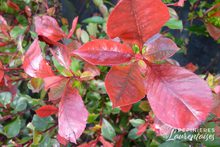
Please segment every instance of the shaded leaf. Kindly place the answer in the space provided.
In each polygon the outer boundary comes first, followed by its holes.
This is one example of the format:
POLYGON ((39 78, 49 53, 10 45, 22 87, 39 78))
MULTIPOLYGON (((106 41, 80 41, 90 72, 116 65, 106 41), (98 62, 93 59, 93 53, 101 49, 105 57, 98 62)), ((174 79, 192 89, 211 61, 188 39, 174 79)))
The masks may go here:
POLYGON ((28 88, 32 90, 33 93, 38 93, 43 87, 43 80, 40 78, 33 78, 29 81, 28 86, 28 88))
POLYGON ((212 38, 216 40, 218 40, 220 37, 220 28, 219 28, 215 26, 210 23, 206 23, 206 26, 207 30, 212 38))
POLYGON ((193 73, 185 69, 180 67, 167 64, 163 64, 161 65, 151 65, 148 71, 147 82, 146 80, 147 86, 147 96, 152 109, 155 114, 159 120, 168 125, 174 128, 189 129, 193 129, 198 127, 205 120, 209 113, 211 109, 212 105, 212 94, 206 82, 193 73))
POLYGON ((0 102, 5 108, 6 106, 6 105, 10 103, 12 98, 12 94, 9 92, 1 92, 0 95, 0 102))
POLYGON ((48 116, 50 117, 41 118, 36 115, 34 115, 32 120, 32 124, 33 124, 36 130, 40 131, 44 131, 53 125, 53 121, 52 117, 48 116))
POLYGON ((107 75, 105 79, 105 84, 107 92, 113 104, 113 107, 124 106, 132 104, 137 102, 143 98, 144 98, 145 94, 145 88, 144 79, 142 75, 139 67, 137 63, 133 63, 125 66, 113 66, 107 75))
POLYGON ((0 82, 1 82, 4 76, 4 68, 0 60, 0 82))
POLYGON ((161 28, 169 18, 169 13, 168 9, 165 4, 162 3, 161 0, 120 0, 110 15, 107 24, 107 31, 108 35, 112 38, 118 37, 130 43, 135 43, 139 45, 139 47, 142 47, 143 43, 145 42, 151 37, 155 34, 159 32, 161 28))
POLYGON ((91 64, 98 65, 115 65, 123 63, 128 62, 130 61, 133 55, 133 53, 131 49, 125 45, 112 41, 104 40, 94 40, 84 45, 79 49, 74 51, 74 55, 75 54, 79 56, 91 64))
POLYGON ((24 57, 23 66, 24 71, 29 75, 32 77, 39 78, 43 78, 47 77, 55 75, 54 74, 51 68, 45 59, 44 60, 41 51, 41 49, 39 45, 39 42, 36 38, 29 48, 24 57))
POLYGON ((86 122, 88 115, 88 113, 85 107, 81 97, 76 89, 74 89, 70 87, 66 87, 65 92, 63 95, 63 96, 59 105, 58 122, 59 125, 58 130, 59 135, 67 140, 72 141, 70 142, 76 143, 76 139, 77 139, 80 137, 84 130, 86 126, 86 122), (80 118, 79 116, 80 113, 80 118))
POLYGON ((179 49, 174 42, 170 39, 162 36, 163 35, 158 34, 156 35, 150 39, 145 43, 146 49, 145 54, 144 52, 144 57, 149 61, 155 61, 164 60, 170 57, 176 53, 179 49))
POLYGON ((83 19, 83 23, 92 23, 103 24, 105 21, 102 17, 98 16, 95 16, 88 18, 84 20, 83 19))
POLYGON ((38 116, 42 118, 47 117, 51 115, 56 114, 58 112, 58 108, 52 105, 45 105, 41 107, 36 110, 35 111, 38 116))

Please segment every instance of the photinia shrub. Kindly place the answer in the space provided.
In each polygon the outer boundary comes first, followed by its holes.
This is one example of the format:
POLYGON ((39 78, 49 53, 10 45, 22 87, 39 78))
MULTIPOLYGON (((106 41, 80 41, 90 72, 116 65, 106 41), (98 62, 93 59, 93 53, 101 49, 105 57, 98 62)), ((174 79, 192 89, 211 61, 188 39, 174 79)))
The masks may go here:
MULTIPOLYGON (((101 144, 105 147, 121 146, 126 135, 132 141, 143 135, 144 141, 146 138, 153 142, 149 136, 145 136, 145 132, 149 128, 155 131, 157 135, 165 135, 170 133, 172 129, 193 130, 197 128, 206 121, 210 112, 219 117, 219 85, 207 83, 203 79, 192 72, 196 70, 196 66, 191 63, 184 68, 179 66, 171 57, 180 50, 173 40, 160 33, 169 20, 173 20, 173 10, 166 6, 177 6, 182 7, 186 1, 182 0, 166 5, 160 0, 120 0, 108 17, 108 10, 102 2, 94 0, 107 22, 102 18, 97 16, 84 20, 83 23, 92 21, 103 25, 108 36, 104 39, 103 34, 97 37, 93 29, 97 30, 101 27, 93 23, 89 23, 87 27, 90 36, 82 29, 78 27, 78 17, 74 17, 70 29, 61 26, 54 17, 55 7, 49 8, 47 1, 35 1, 27 6, 21 6, 9 0, 3 3, 19 16, 13 21, 19 26, 10 26, 0 12, 0 46, 7 50, 2 55, 11 56, 0 61, 0 110, 7 115, 0 117, 0 121, 8 121, 3 128, 0 123, 0 134, 4 135, 0 140, 6 136, 14 142, 20 142, 15 146, 38 145, 39 142, 44 142, 39 146, 47 146, 47 136, 54 137, 63 145, 67 145, 70 141, 74 144, 80 143, 80 147, 96 146, 101 144), (140 119, 138 115, 127 113, 139 103, 144 120, 140 119), (32 16, 32 13, 40 11, 36 3, 46 7, 46 14, 32 16), (17 135, 23 126, 28 127, 20 133, 28 139, 24 139, 17 135), (128 134, 127 123, 131 123, 133 127, 128 134), (14 48, 10 46, 16 46, 15 52, 8 53, 8 49, 14 48), (31 120, 24 121, 21 117, 25 117, 31 115, 31 120), (21 85, 27 83, 28 90, 21 89, 21 85), (29 95, 38 94, 38 99, 32 99, 29 95), (115 121, 119 125, 114 128, 110 124, 115 121), (213 106, 213 92, 217 103, 213 106), (31 10, 31 5, 36 6, 36 10, 31 10), (11 64, 19 64, 11 69, 11 64), (104 100, 109 97, 111 103, 104 100), (32 133, 33 139, 27 136, 32 133), (42 100, 47 96, 49 100, 42 100), (93 123, 98 118, 98 123, 93 123), (108 114, 109 118, 103 118, 108 114), (24 14, 25 18, 19 15, 24 14), (112 107, 111 112, 108 108, 112 107), (209 87, 213 89, 212 93, 209 87)), ((206 12, 205 24, 212 37, 217 40, 220 34, 214 30, 219 26, 214 20, 218 15, 219 3, 206 12)), ((61 22, 65 24, 66 19, 61 22)))

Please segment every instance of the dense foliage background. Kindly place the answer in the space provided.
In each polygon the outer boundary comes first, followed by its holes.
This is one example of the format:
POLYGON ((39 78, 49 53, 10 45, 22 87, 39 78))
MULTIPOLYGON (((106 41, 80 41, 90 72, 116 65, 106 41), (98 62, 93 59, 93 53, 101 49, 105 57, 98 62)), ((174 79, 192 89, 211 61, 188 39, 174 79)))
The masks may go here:
MULTIPOLYGON (((50 93, 44 89, 44 81, 40 78, 33 78, 24 72, 22 66, 24 59, 24 55, 38 35, 35 30, 34 21, 35 16, 47 15, 55 18, 65 33, 68 34, 72 27, 72 21, 79 15, 78 23, 74 32, 69 38, 62 39, 62 42, 69 48, 73 50, 77 49, 82 45, 96 38, 108 38, 106 31, 106 22, 110 13, 116 4, 116 0, 30 0, 0 0, 0 75, 5 75, 1 78, 0 93, 0 146, 75 146, 87 143, 93 140, 99 140, 98 145, 109 146, 113 144, 118 147, 123 146, 159 146, 163 147, 182 146, 199 146, 216 147, 220 146, 219 114, 220 92, 219 88, 220 82, 219 74, 220 70, 220 16, 219 0, 187 0, 184 4, 178 3, 174 0, 163 0, 169 7, 171 16, 170 20, 166 23, 161 32, 165 36, 172 39, 180 49, 170 62, 180 65, 196 73, 206 80, 212 90, 215 97, 216 105, 206 122, 202 124, 201 128, 214 128, 215 132, 211 132, 215 137, 214 141, 201 139, 197 140, 179 139, 167 141, 166 137, 161 136, 154 124, 154 115, 149 104, 147 99, 143 99, 133 105, 130 109, 121 111, 120 108, 113 108, 105 89, 104 79, 110 68, 105 66, 93 66, 83 61, 77 57, 71 58, 70 71, 65 68, 50 51, 54 44, 39 37, 40 46, 44 57, 54 71, 58 74, 67 77, 75 75, 81 80, 75 80, 72 84, 79 92, 89 113, 86 129, 82 135, 77 141, 77 145, 60 138, 57 135, 58 124, 56 110, 53 106, 53 115, 42 118, 36 114, 36 110, 42 106, 47 105, 52 105, 57 106, 58 101, 49 101, 50 93), (218 13, 216 18, 210 17, 212 13, 218 13), (209 27, 215 27, 214 31, 209 27), (147 128, 144 126, 148 123, 147 128)), ((67 84, 60 82, 61 88, 67 84)), ((188 132, 194 134, 200 132, 188 132)), ((82 117, 79 112, 78 117, 82 117)))

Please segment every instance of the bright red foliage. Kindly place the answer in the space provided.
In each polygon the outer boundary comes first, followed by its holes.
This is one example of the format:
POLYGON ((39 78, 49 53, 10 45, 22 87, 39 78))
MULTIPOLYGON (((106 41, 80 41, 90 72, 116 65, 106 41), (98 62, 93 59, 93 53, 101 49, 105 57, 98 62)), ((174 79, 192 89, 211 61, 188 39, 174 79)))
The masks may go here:
POLYGON ((36 38, 35 40, 31 45, 26 53, 24 57, 23 66, 24 71, 30 76, 33 77, 43 78, 51 76, 54 76, 54 74, 51 68, 45 59, 43 58, 41 50, 39 43, 39 42, 36 38))
POLYGON ((124 63, 130 61, 132 57, 134 54, 130 48, 125 45, 112 41, 104 40, 94 40, 84 45, 79 49, 74 51, 74 55, 75 54, 79 56, 91 64, 98 65, 115 65, 124 63))
POLYGON ((56 114, 58 112, 58 108, 52 105, 46 105, 44 106, 43 106, 39 108, 35 111, 38 116, 43 118, 46 117, 51 116, 49 115, 56 114))
POLYGON ((0 63, 0 82, 1 82, 4 76, 4 72, 3 68, 4 68, 1 62, 0 63))
POLYGON ((105 80, 105 84, 107 92, 113 104, 113 107, 124 106, 132 104, 137 102, 142 99, 145 95, 145 92, 146 90, 144 86, 144 78, 141 74, 140 68, 139 67, 137 63, 133 63, 125 66, 113 66, 107 75, 105 80))
POLYGON ((148 86, 147 89, 147 96, 150 104, 154 112, 158 119, 174 128, 186 128, 191 129, 196 128, 205 120, 209 113, 212 107, 212 95, 211 91, 205 81, 201 79, 193 73, 183 68, 175 66, 168 64, 164 64, 160 65, 150 65, 148 69, 147 79, 146 82, 148 86))
POLYGON ((145 41, 146 41, 151 37, 160 31, 161 28, 169 18, 169 13, 168 9, 165 4, 162 3, 161 0, 121 0, 116 6, 110 15, 107 24, 107 31, 108 35, 112 38, 118 37, 123 40, 130 43, 135 43, 139 45, 141 48, 145 41))
POLYGON ((83 103, 82 99, 77 90, 72 88, 69 86, 67 86, 60 102, 59 106, 58 121, 59 125, 58 130, 59 135, 67 140, 69 140, 74 143, 76 143, 76 139, 80 137, 84 130, 86 126, 86 122, 88 115, 88 113, 83 103))

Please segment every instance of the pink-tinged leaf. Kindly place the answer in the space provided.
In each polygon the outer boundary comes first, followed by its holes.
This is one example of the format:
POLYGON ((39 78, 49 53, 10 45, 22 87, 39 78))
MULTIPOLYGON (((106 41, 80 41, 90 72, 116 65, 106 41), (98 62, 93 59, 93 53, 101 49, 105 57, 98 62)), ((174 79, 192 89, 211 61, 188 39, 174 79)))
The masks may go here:
POLYGON ((112 38, 118 37, 127 42, 134 43, 138 44, 141 48, 144 42, 145 42, 151 37, 160 31, 161 27, 169 20, 169 13, 168 9, 165 4, 162 3, 161 0, 120 0, 110 15, 107 24, 107 31, 108 35, 112 38))
POLYGON ((44 84, 45 90, 51 89, 50 88, 58 86, 60 83, 62 81, 67 78, 60 76, 50 76, 52 77, 48 77, 44 78, 44 80, 45 86, 44 84))
POLYGON ((99 68, 94 65, 87 63, 85 63, 84 67, 84 71, 87 71, 91 73, 93 79, 95 76, 99 76, 100 74, 100 72, 99 68))
POLYGON ((145 45, 146 46, 146 50, 144 54, 144 57, 149 61, 155 61, 164 60, 174 55, 179 49, 175 43, 170 39, 163 36, 159 34, 156 35, 150 39, 148 41, 145 45))
POLYGON ((73 34, 76 28, 78 20, 78 17, 75 17, 72 23, 72 27, 68 35, 68 38, 70 38, 73 34))
POLYGON ((0 82, 1 82, 4 76, 4 68, 0 60, 0 82))
POLYGON ((121 111, 125 113, 129 112, 132 107, 132 104, 130 105, 120 107, 121 111))
POLYGON ((197 66, 190 62, 190 64, 189 62, 186 66, 185 64, 185 68, 193 72, 195 72, 198 68, 198 66, 197 66))
POLYGON ((74 53, 91 64, 96 65, 114 65, 121 64, 127 62, 129 62, 134 55, 132 49, 126 46, 119 43, 113 41, 103 40, 94 40, 84 45, 79 49, 74 51, 74 53))
POLYGON ((71 64, 71 61, 70 50, 64 46, 63 47, 59 46, 61 47, 57 47, 55 48, 50 50, 53 55, 53 56, 60 64, 61 65, 65 67, 67 69, 69 69, 71 64))
POLYGON ((115 143, 115 147, 122 147, 123 146, 124 134, 120 134, 122 135, 117 135, 114 139, 115 143))
POLYGON ((105 79, 105 84, 107 92, 113 104, 113 107, 124 106, 130 105, 137 102, 143 98, 144 98, 145 94, 145 85, 144 78, 141 73, 140 69, 137 63, 133 63, 125 66, 113 66, 107 75, 105 79))
POLYGON ((154 119, 154 123, 155 124, 151 125, 151 129, 156 132, 156 135, 159 136, 167 135, 171 133, 173 129, 159 120, 156 116, 154 119))
POLYGON ((81 97, 76 89, 74 89, 69 86, 67 86, 64 94, 59 105, 58 122, 59 125, 58 130, 59 135, 67 140, 72 141, 70 142, 76 143, 76 140, 80 137, 84 130, 86 126, 87 116, 88 118, 88 113, 85 107, 81 97), (80 117, 79 115, 80 113, 80 117))
POLYGON ((46 105, 41 107, 36 110, 35 111, 38 116, 42 118, 47 117, 51 115, 56 114, 58 112, 58 108, 52 105, 46 105))
POLYGON ((62 38, 66 37, 66 35, 59 26, 57 22, 54 18, 53 18, 49 16, 45 15, 43 16, 38 16, 34 17, 34 21, 36 33, 40 36, 46 37, 48 39, 52 41, 56 42, 62 39, 62 38))
POLYGON ((0 32, 2 32, 5 36, 9 37, 9 36, 8 32, 10 28, 7 23, 5 19, 1 14, 0 17, 0 32))
POLYGON ((214 98, 214 105, 212 111, 213 115, 214 113, 219 119, 220 117, 220 85, 219 85, 215 87, 214 90, 215 94, 216 94, 214 98))
POLYGON ((62 137, 58 134, 57 135, 57 139, 59 143, 66 146, 67 145, 69 141, 62 137))
POLYGON ((24 71, 30 76, 32 77, 39 78, 43 78, 51 76, 54 76, 54 74, 51 68, 45 59, 43 58, 40 46, 39 47, 39 42, 36 38, 29 48, 24 57, 23 66, 24 71))
POLYGON ((220 96, 220 85, 219 85, 215 87, 214 90, 215 93, 220 96))
POLYGON ((189 129, 193 129, 198 127, 206 118, 211 110, 213 102, 212 99, 212 93, 208 86, 206 82, 199 77, 193 73, 183 68, 169 64, 163 64, 161 65, 150 65, 148 71, 146 85, 147 83, 147 91, 148 89, 147 95, 149 102, 153 111, 159 120, 168 125, 174 128, 189 129))
POLYGON ((185 0, 179 0, 178 2, 171 4, 167 4, 167 6, 172 6, 183 7, 184 6, 185 0))
POLYGON ((215 40, 218 40, 220 37, 220 28, 218 28, 210 23, 207 23, 206 26, 207 30, 212 38, 215 40))
POLYGON ((147 123, 145 123, 143 124, 139 126, 138 126, 137 130, 138 129, 137 133, 136 134, 137 136, 141 136, 146 130, 149 124, 147 123))
POLYGON ((66 79, 64 79, 57 84, 56 85, 56 86, 50 88, 50 90, 48 94, 49 100, 50 101, 55 101, 61 98, 63 94, 65 91, 64 92, 67 82, 70 80, 66 79))
POLYGON ((100 135, 99 140, 103 145, 103 147, 113 147, 113 144, 112 144, 104 139, 102 135, 101 137, 100 135))

